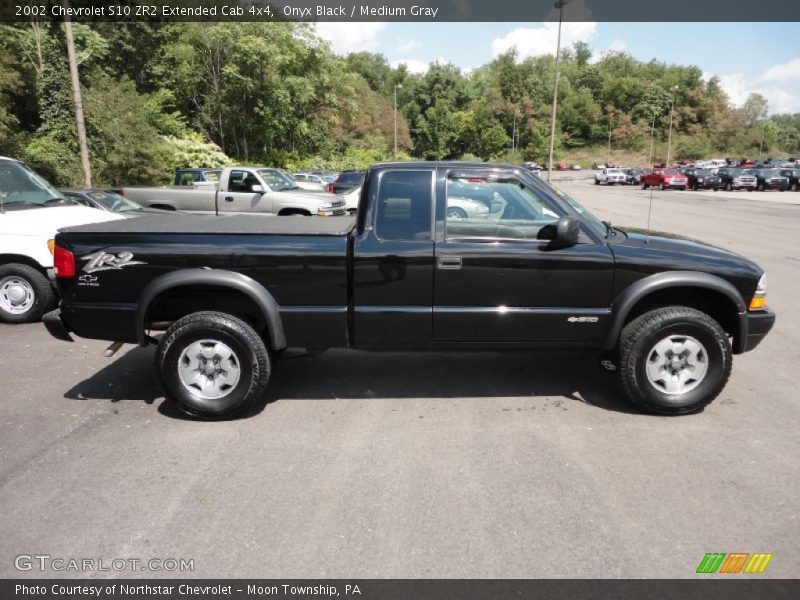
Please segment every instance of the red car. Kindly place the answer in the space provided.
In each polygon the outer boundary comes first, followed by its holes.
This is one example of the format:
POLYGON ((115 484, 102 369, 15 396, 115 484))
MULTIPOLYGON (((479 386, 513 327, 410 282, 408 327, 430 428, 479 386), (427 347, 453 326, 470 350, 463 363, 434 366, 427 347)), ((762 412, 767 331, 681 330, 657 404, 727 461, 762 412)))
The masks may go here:
POLYGON ((649 173, 643 173, 640 177, 640 183, 641 189, 646 189, 649 187, 657 187, 661 190, 668 189, 678 189, 685 190, 688 185, 688 178, 677 170, 673 169, 657 169, 649 173))

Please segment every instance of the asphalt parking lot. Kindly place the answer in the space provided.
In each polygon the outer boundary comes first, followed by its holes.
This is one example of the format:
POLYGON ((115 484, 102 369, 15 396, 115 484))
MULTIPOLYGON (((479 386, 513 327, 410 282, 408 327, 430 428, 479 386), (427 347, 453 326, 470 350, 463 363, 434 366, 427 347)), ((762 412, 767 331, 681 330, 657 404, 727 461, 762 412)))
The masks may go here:
MULTIPOLYGON (((767 552, 775 554, 763 577, 796 577, 800 569, 800 467, 800 395, 796 381, 800 355, 800 324, 793 316, 800 290, 800 193, 653 192, 652 228, 699 238, 753 258, 769 273, 769 304, 779 313, 775 329, 755 352, 735 357, 732 378, 722 395, 701 414, 675 418, 647 416, 630 408, 592 356, 568 354, 375 354, 336 350, 316 357, 291 356, 278 364, 264 401, 246 418, 217 424, 186 420, 164 402, 152 366, 154 350, 125 346, 113 360, 101 357, 106 343, 81 340, 71 345, 52 340, 41 325, 0 326, 0 356, 5 369, 0 415, 0 577, 75 576, 79 573, 16 571, 13 558, 24 553, 66 558, 194 559, 194 577, 692 577, 705 552, 767 552)), ((619 225, 646 226, 650 191, 592 185, 585 178, 562 182, 563 188, 600 216, 619 225)), ((87 575, 129 577, 170 575, 126 570, 87 575)))

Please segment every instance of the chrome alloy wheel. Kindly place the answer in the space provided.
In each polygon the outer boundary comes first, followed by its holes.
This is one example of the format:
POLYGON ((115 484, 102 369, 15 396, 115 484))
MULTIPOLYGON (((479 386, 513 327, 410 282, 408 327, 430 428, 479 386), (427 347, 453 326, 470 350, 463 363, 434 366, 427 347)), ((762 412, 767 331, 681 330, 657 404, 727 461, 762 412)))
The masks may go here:
POLYGON ((207 400, 221 399, 231 393, 239 382, 241 372, 239 359, 230 347, 224 343, 216 340, 204 339, 193 343, 184 350, 179 360, 178 367, 180 380, 189 392, 198 397, 207 400))
POLYGON ((33 306, 35 302, 35 292, 31 283, 25 279, 18 276, 13 275, 3 278, 0 282, 0 307, 7 312, 13 314, 23 314, 29 311, 33 306))
POLYGON ((672 395, 683 395, 696 388, 704 379, 708 370, 708 354, 702 344, 693 337, 681 335, 671 335, 655 344, 647 355, 646 374, 651 385, 660 392, 672 395))

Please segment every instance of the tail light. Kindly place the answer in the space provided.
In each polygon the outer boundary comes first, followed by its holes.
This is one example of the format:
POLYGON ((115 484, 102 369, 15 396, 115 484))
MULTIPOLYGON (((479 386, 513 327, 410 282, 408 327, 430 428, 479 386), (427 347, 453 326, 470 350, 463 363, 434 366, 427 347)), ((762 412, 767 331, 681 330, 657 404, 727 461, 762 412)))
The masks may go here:
POLYGON ((334 193, 333 183, 329 183, 327 186, 327 191, 330 193, 334 193))
POLYGON ((75 277, 75 262, 73 253, 57 245, 54 248, 54 269, 57 277, 75 277))

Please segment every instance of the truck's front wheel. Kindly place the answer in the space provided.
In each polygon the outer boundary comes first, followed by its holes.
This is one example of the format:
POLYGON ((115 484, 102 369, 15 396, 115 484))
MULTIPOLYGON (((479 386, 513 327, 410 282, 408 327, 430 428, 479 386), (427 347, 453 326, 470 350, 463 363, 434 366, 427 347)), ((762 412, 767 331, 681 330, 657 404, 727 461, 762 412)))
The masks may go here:
POLYGON ((623 389, 630 400, 650 412, 661 414, 681 414, 695 412, 709 404, 723 389, 730 375, 732 363, 731 347, 726 333, 716 321, 706 314, 692 308, 676 306, 657 309, 637 317, 623 329, 620 342, 620 372, 623 389))
POLYGON ((180 410, 192 416, 210 420, 230 418, 244 410, 259 398, 267 385, 271 372, 271 360, 263 340, 253 328, 242 320, 227 314, 214 312, 199 312, 188 315, 173 323, 159 343, 155 359, 157 369, 168 399, 180 410))

